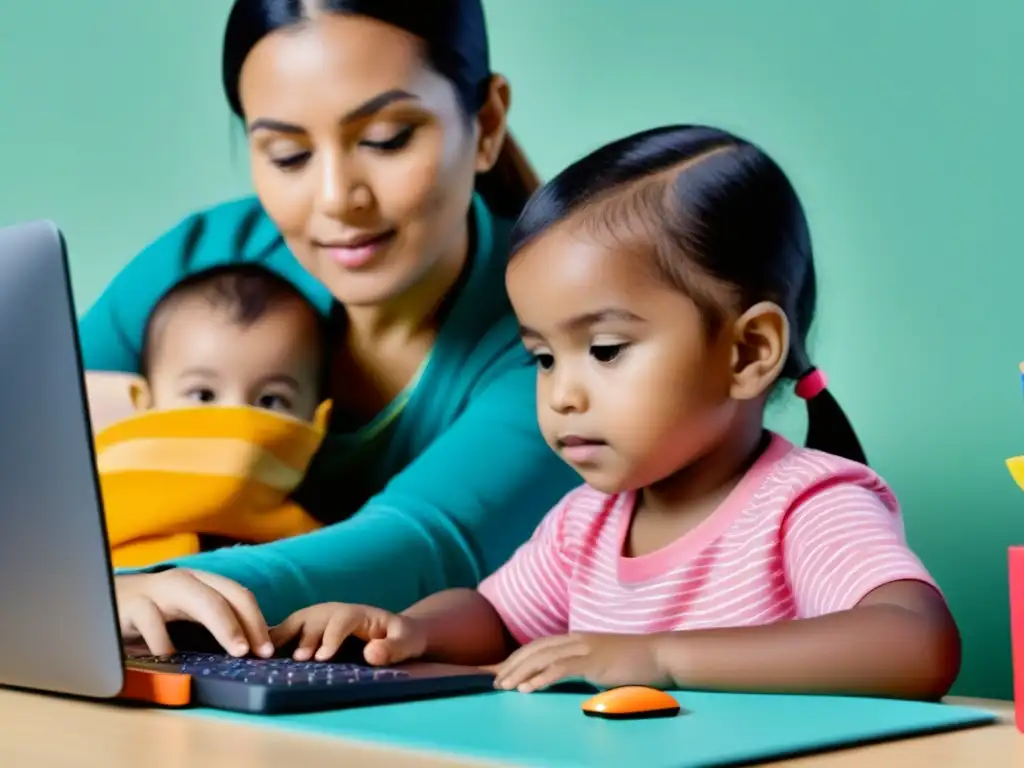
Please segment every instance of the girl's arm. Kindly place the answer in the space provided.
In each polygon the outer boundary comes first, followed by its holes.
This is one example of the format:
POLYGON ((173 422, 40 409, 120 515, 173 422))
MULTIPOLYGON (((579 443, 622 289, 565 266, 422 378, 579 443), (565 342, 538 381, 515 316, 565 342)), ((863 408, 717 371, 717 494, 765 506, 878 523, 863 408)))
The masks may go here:
POLYGON ((905 543, 901 518, 891 504, 884 502, 875 480, 862 485, 854 481, 835 482, 810 491, 789 512, 781 532, 782 564, 798 619, 762 627, 692 632, 658 639, 658 653, 671 680, 690 687, 771 691, 839 693, 931 699, 945 695, 960 671, 960 640, 958 630, 945 602, 926 569, 905 543))
POLYGON ((781 622, 759 627, 668 633, 652 637, 658 664, 675 688, 838 694, 937 700, 947 693, 960 669, 960 639, 958 630, 944 600, 934 588, 922 582, 900 581, 877 587, 851 609, 808 619, 781 622))
POLYGON ((452 589, 425 598, 402 614, 415 620, 426 641, 426 649, 422 658, 450 663, 478 666, 497 664, 508 656, 516 645, 493 606, 479 592, 468 589, 452 589))
POLYGON ((563 515, 573 496, 569 494, 547 514, 527 541, 517 548, 511 558, 481 583, 478 590, 460 589, 449 590, 427 597, 402 613, 415 620, 426 641, 425 657, 445 662, 472 665, 493 665, 505 660, 516 648, 540 637, 564 634, 568 629, 568 587, 572 564, 563 547, 562 526, 563 515), (543 589, 533 588, 525 585, 543 585, 543 589))

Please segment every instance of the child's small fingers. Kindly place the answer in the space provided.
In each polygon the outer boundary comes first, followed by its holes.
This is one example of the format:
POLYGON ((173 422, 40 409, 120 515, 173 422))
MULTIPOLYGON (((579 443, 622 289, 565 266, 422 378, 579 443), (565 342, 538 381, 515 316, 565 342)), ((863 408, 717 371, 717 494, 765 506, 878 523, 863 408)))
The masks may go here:
POLYGON ((383 666, 397 662, 392 660, 388 641, 384 639, 375 639, 368 642, 364 648, 363 655, 366 662, 372 666, 383 666))
POLYGON ((301 628, 301 633, 293 654, 293 658, 298 661, 306 661, 312 658, 314 654, 320 646, 323 635, 323 629, 318 625, 306 624, 301 628))
POLYGON ((363 653, 365 661, 372 666, 384 666, 396 664, 406 661, 419 655, 410 647, 408 643, 400 639, 388 638, 368 641, 363 653))
POLYGON ((567 678, 567 671, 560 663, 549 667, 538 673, 516 686, 516 690, 522 693, 531 693, 537 691, 542 690, 562 681, 567 678))
POLYGON ((350 611, 340 611, 333 613, 324 629, 316 655, 317 660, 324 661, 328 660, 337 654, 345 640, 351 635, 358 624, 362 621, 357 610, 350 611))
MULTIPOLYGON (((553 636, 534 641, 518 648, 497 666, 495 686, 501 688, 505 688, 506 679, 515 678, 520 683, 539 668, 537 664, 537 659, 550 659, 562 654, 559 649, 567 644, 566 636, 553 636), (523 672, 525 667, 534 670, 523 672)), ((542 662, 541 667, 547 664, 542 662)))
POLYGON ((497 671, 495 682, 496 687, 508 690, 515 688, 524 681, 544 668, 544 655, 543 650, 536 647, 527 646, 514 653, 500 665, 497 671))
POLYGON ((544 673, 548 670, 559 670, 559 675, 574 656, 567 651, 567 646, 554 644, 546 645, 537 644, 535 648, 528 646, 523 654, 519 656, 513 655, 502 668, 496 680, 496 687, 507 690, 516 689, 536 676, 544 673))

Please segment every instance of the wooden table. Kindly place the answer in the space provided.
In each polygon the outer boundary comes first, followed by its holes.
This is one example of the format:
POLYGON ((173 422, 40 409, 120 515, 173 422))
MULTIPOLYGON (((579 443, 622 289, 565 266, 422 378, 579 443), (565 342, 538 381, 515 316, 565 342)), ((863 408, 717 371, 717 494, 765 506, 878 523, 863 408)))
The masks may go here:
MULTIPOLYGON (((14 768, 277 768, 293 765, 305 768, 336 768, 341 765, 425 768, 480 768, 492 764, 365 745, 335 738, 310 736, 203 718, 191 718, 154 710, 92 703, 0 690, 0 766, 14 768)), ((1024 768, 1024 736, 1017 732, 1012 722, 1012 706, 1006 702, 953 698, 950 703, 988 708, 1002 716, 998 725, 905 740, 772 763, 791 768, 990 768, 1024 768)))

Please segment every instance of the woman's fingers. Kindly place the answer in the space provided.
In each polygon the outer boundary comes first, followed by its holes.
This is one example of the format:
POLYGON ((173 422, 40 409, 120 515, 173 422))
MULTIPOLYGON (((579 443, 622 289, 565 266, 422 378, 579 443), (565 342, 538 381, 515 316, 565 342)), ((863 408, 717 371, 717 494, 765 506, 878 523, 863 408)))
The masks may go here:
POLYGON ((123 607, 122 614, 122 625, 127 624, 131 633, 140 636, 150 654, 161 656, 173 654, 175 649, 168 633, 163 616, 155 603, 147 597, 140 596, 123 607))
POLYGON ((165 623, 171 620, 189 620, 203 625, 229 654, 241 656, 252 650, 262 655, 272 655, 274 649, 266 622, 252 594, 234 581, 214 574, 184 569, 173 569, 166 572, 123 576, 114 579, 119 611, 122 615, 122 630, 128 639, 137 634, 143 638, 153 654, 173 653, 173 647, 165 623))
POLYGON ((204 572, 192 572, 194 578, 215 590, 226 600, 234 615, 235 621, 241 628, 245 641, 255 654, 266 657, 273 656, 275 644, 271 641, 268 626, 255 598, 251 592, 236 582, 218 575, 204 572))
MULTIPOLYGON (((229 654, 240 656, 249 653, 250 645, 242 625, 231 605, 223 595, 211 586, 188 573, 183 573, 162 583, 159 589, 152 590, 151 597, 158 607, 165 621, 171 618, 180 618, 197 622, 203 625, 229 654)), ((173 571, 159 576, 171 576, 173 571)))
POLYGON ((269 629, 269 634, 270 640, 276 649, 286 645, 296 638, 303 628, 303 622, 301 618, 298 614, 292 614, 284 620, 281 624, 269 629))

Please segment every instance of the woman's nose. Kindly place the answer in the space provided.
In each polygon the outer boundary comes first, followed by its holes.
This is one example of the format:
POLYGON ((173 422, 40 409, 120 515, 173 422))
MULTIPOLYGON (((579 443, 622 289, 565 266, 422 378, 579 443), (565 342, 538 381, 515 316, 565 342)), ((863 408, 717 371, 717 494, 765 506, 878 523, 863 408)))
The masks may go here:
POLYGON ((330 218, 343 219, 355 212, 367 209, 372 203, 372 197, 368 188, 360 179, 356 170, 351 163, 346 163, 340 153, 324 153, 324 158, 320 170, 318 197, 320 210, 330 218))

